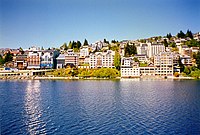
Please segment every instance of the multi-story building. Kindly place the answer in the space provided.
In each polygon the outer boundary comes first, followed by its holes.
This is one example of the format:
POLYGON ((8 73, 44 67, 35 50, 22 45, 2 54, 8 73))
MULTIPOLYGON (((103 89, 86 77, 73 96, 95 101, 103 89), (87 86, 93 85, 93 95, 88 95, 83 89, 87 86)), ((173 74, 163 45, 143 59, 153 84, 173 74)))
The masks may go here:
POLYGON ((82 46, 80 49, 79 63, 79 68, 87 67, 88 69, 89 65, 89 50, 90 50, 88 46, 82 46))
POLYGON ((28 54, 27 58, 27 62, 28 64, 27 69, 40 69, 41 59, 40 59, 42 52, 40 51, 29 51, 28 54))
POLYGON ((108 46, 108 43, 106 43, 103 41, 98 41, 95 43, 91 44, 92 51, 99 51, 104 47, 108 46))
POLYGON ((180 58, 181 59, 181 63, 185 65, 186 66, 192 66, 192 60, 190 56, 185 55, 181 55, 180 58))
POLYGON ((57 68, 56 66, 57 69, 62 68, 64 67, 65 63, 65 54, 61 54, 56 58, 57 64, 57 68))
POLYGON ((198 53, 199 49, 200 51, 199 47, 192 47, 190 48, 193 54, 194 53, 198 53))
POLYGON ((146 67, 139 67, 141 76, 155 76, 155 67, 153 66, 150 66, 146 67))
POLYGON ((50 50, 44 50, 46 51, 42 51, 41 56, 40 68, 44 69, 45 68, 46 69, 53 68, 53 63, 54 65, 53 61, 54 57, 54 51, 50 50))
POLYGON ((173 53, 173 65, 175 66, 179 66, 180 54, 178 53, 173 53))
POLYGON ((134 61, 134 58, 132 57, 127 57, 129 58, 123 57, 121 60, 121 77, 124 78, 139 77, 140 77, 140 72, 139 63, 134 61))
POLYGON ((148 43, 147 57, 148 56, 150 58, 154 56, 155 55, 159 54, 161 52, 165 52, 165 48, 164 44, 154 44, 148 43))
POLYGON ((154 56, 154 63, 155 71, 155 75, 166 76, 173 76, 173 54, 169 52, 163 52, 159 53, 160 54, 154 56))
POLYGON ((181 55, 186 55, 190 56, 192 54, 192 50, 186 45, 181 45, 179 46, 178 47, 180 56, 181 55))
POLYGON ((144 54, 137 54, 133 56, 138 59, 140 62, 144 63, 148 61, 147 56, 144 54))
POLYGON ((89 47, 87 46, 82 46, 80 49, 80 57, 85 56, 83 57, 89 56, 89 47))
POLYGON ((195 40, 200 41, 200 32, 197 33, 193 35, 195 40))
POLYGON ((122 58, 125 54, 125 45, 124 44, 120 44, 119 51, 120 56, 122 56, 122 58))
POLYGON ((110 68, 114 68, 114 60, 115 52, 111 50, 107 50, 107 52, 101 52, 91 53, 89 59, 90 57, 89 62, 89 64, 90 68, 99 68, 103 67, 110 68))
POLYGON ((79 55, 72 50, 74 49, 68 49, 66 54, 65 55, 65 65, 67 66, 68 65, 77 67, 79 63, 79 55))
POLYGON ((184 44, 187 40, 183 38, 179 38, 181 39, 176 39, 175 42, 177 46, 184 44))
POLYGON ((40 50, 40 49, 36 47, 34 47, 30 48, 27 52, 27 69, 46 69, 55 68, 54 66, 56 57, 58 53, 57 51, 51 50, 40 50))
POLYGON ((15 60, 14 61, 14 67, 21 70, 26 69, 28 64, 27 61, 27 54, 19 54, 21 55, 17 55, 15 60))
POLYGON ((137 54, 140 55, 147 55, 148 45, 149 44, 151 43, 140 43, 140 44, 136 46, 137 50, 137 54))

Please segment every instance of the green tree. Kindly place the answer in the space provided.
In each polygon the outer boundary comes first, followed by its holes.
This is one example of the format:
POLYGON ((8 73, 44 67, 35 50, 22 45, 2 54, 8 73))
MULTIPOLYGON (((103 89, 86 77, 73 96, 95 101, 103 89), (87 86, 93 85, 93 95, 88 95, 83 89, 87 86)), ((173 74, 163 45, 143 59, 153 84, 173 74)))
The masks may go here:
POLYGON ((120 76, 120 74, 118 70, 109 68, 101 68, 96 70, 95 70, 93 74, 94 74, 94 77, 101 78, 114 78, 120 76))
POLYGON ((171 33, 169 33, 168 35, 167 33, 167 38, 170 40, 172 37, 171 33))
POLYGON ((12 61, 13 57, 11 53, 9 52, 7 53, 6 54, 4 60, 4 62, 12 61))
POLYGON ((72 43, 72 48, 71 49, 77 48, 76 43, 74 40, 72 43))
POLYGON ((22 46, 21 48, 20 46, 19 51, 23 51, 22 46))
POLYGON ((189 75, 191 72, 190 68, 187 66, 185 66, 184 71, 185 74, 186 72, 186 75, 189 75))
POLYGON ((182 30, 177 34, 178 39, 179 38, 185 38, 185 35, 182 30))
POLYGON ((0 65, 3 65, 5 62, 2 56, 0 54, 0 65))
POLYGON ((176 42, 172 42, 171 44, 170 42, 170 47, 175 48, 177 47, 175 43, 176 42))
POLYGON ((111 43, 117 43, 117 41, 113 40, 111 40, 111 43))
POLYGON ((144 39, 140 39, 141 44, 142 43, 146 43, 146 40, 144 39))
POLYGON ((71 40, 68 44, 68 48, 70 49, 74 49, 73 48, 71 40))
POLYGON ((133 59, 135 62, 139 62, 138 58, 134 57, 133 59))
POLYGON ((120 71, 121 61, 121 57, 119 53, 119 52, 116 51, 115 54, 114 61, 114 65, 118 71, 119 69, 120 71))
POLYGON ((184 65, 181 61, 180 56, 178 59, 178 64, 180 68, 180 72, 183 72, 184 70, 184 65))
POLYGON ((196 71, 192 71, 190 75, 192 77, 194 77, 198 79, 200 78, 200 70, 194 70, 196 71))
POLYGON ((108 42, 105 38, 104 40, 104 44, 105 43, 109 44, 109 40, 108 42))
POLYGON ((68 48, 66 43, 64 43, 60 48, 60 49, 67 50, 68 48))
POLYGON ((193 39, 193 35, 191 31, 188 29, 185 36, 190 38, 193 39))
POLYGON ((87 40, 85 38, 84 42, 83 46, 84 44, 84 46, 89 45, 87 40))
POLYGON ((165 47, 169 47, 167 46, 169 45, 166 39, 164 39, 163 43, 165 47))
POLYGON ((79 49, 82 45, 80 41, 77 41, 76 45, 76 49, 77 47, 79 49))
POLYGON ((187 40, 185 44, 189 47, 200 47, 200 41, 198 41, 194 39, 188 41, 187 40))
POLYGON ((125 56, 129 56, 137 54, 137 50, 135 45, 133 44, 134 45, 130 45, 127 43, 125 47, 125 56))
POLYGON ((24 51, 22 47, 20 47, 19 50, 21 53, 22 54, 24 54, 24 51))

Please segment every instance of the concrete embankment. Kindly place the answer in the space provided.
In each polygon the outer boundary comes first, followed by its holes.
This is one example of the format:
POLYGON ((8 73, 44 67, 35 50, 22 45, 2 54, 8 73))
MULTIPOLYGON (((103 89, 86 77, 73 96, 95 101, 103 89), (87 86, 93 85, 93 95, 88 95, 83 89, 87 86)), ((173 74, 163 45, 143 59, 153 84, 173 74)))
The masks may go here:
POLYGON ((42 76, 44 77, 38 76, 0 76, 0 80, 60 80, 71 79, 75 79, 73 80, 78 79, 80 78, 76 77, 46 77, 42 76))
MULTIPOLYGON (((109 80, 110 78, 102 78, 90 77, 86 78, 72 77, 61 77, 45 76, 0 76, 0 80, 79 80, 77 79, 86 80, 100 80, 98 79, 103 80, 101 79, 105 80, 109 80)), ((160 76, 143 76, 139 78, 122 78, 118 77, 114 79, 128 80, 185 80, 183 79, 187 80, 196 79, 193 77, 173 77, 173 76, 165 78, 160 76)), ((112 78, 113 79, 115 78, 112 78)))

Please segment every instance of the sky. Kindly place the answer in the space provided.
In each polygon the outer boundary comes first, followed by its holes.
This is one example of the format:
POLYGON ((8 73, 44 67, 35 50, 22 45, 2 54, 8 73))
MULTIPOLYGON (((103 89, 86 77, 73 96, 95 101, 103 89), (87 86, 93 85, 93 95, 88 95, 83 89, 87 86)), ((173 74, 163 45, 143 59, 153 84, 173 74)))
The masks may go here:
POLYGON ((106 39, 110 41, 114 39, 119 41, 124 40, 133 40, 155 36, 165 36, 168 32, 175 36, 181 29, 184 33, 188 29, 195 33, 200 31, 200 0, 0 0, 0 48, 20 48, 18 47, 27 48, 35 46, 47 48, 50 47, 60 47, 63 43, 67 43, 71 40, 84 42, 86 38, 90 44, 100 40, 106 39))

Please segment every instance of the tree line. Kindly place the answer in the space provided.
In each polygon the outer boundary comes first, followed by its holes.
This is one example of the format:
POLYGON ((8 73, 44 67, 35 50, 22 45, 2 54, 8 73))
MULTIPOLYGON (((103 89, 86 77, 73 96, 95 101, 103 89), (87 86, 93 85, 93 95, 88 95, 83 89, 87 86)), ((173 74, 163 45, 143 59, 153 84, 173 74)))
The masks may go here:
POLYGON ((0 65, 6 64, 5 63, 13 60, 13 56, 10 52, 10 51, 3 56, 0 55, 0 65))

